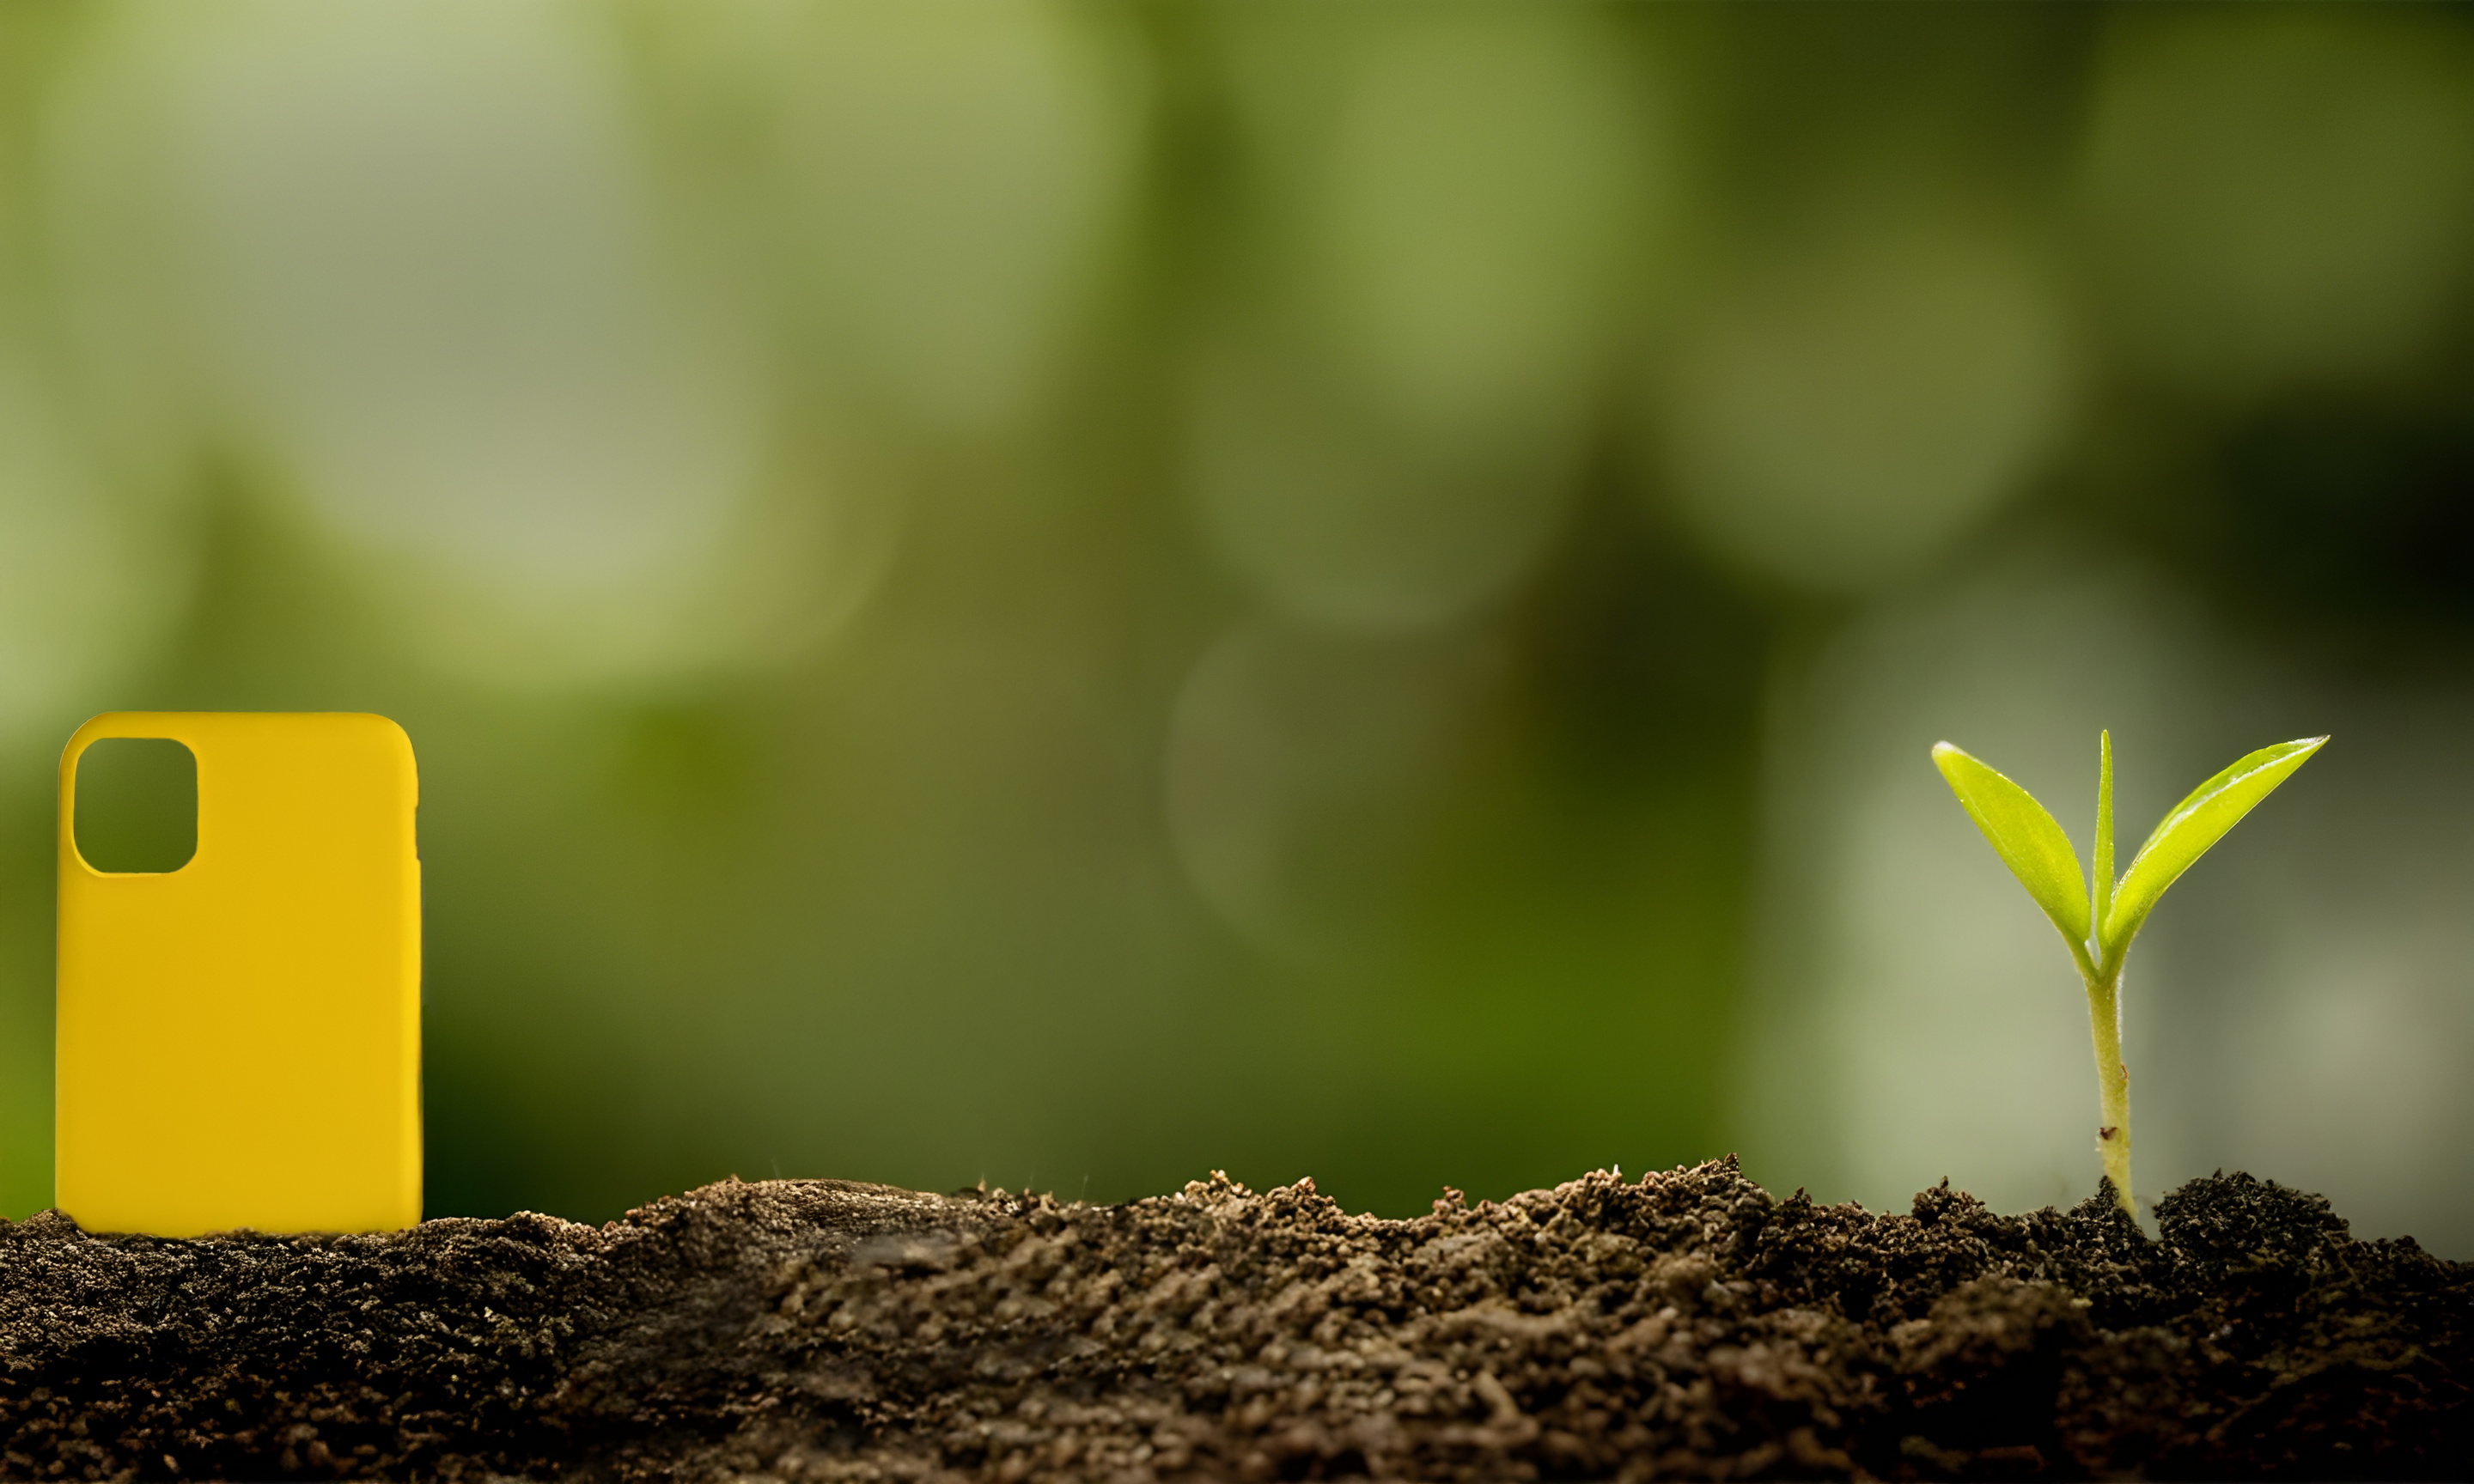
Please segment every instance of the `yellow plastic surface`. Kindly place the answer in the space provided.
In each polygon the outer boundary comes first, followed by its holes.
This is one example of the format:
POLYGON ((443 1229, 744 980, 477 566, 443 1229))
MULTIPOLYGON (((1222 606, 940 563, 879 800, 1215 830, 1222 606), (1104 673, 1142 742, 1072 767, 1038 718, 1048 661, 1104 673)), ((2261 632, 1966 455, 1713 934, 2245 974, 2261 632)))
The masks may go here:
POLYGON ((87 1230, 180 1236, 225 1230, 367 1232, 406 1228, 421 1219, 420 884, 415 836, 416 771, 409 740, 392 720, 359 713, 119 713, 94 717, 65 747, 60 773, 56 1204, 87 1230), (197 761, 197 853, 180 870, 162 874, 97 873, 75 847, 76 768, 86 746, 103 737, 172 738, 187 746, 197 761))

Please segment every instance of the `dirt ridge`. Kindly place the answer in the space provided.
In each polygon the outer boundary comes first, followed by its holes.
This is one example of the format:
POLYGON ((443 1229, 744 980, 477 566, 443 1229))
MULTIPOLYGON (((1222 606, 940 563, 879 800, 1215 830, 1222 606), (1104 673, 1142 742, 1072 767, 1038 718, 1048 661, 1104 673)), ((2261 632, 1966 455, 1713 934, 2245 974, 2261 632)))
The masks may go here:
POLYGON ((12 1477, 890 1479, 1904 1477, 2465 1477, 2474 1473, 2474 1271, 2402 1241, 2356 1241, 2324 1199, 2236 1173, 2193 1182, 2157 1203, 2158 1240, 2143 1237, 2103 1190, 2074 1209, 2003 1217, 1944 1183, 1896 1215, 1768 1195, 1730 1159, 1630 1180, 1605 1172, 1493 1204, 1448 1195, 1414 1221, 1348 1215, 1306 1182, 1258 1194, 1217 1175, 1174 1194, 1105 1208, 990 1190, 939 1196, 844 1182, 728 1182, 651 1204, 599 1228, 537 1215, 436 1221, 392 1235, 166 1239, 88 1235, 57 1212, 0 1226, 0 1472, 12 1477))

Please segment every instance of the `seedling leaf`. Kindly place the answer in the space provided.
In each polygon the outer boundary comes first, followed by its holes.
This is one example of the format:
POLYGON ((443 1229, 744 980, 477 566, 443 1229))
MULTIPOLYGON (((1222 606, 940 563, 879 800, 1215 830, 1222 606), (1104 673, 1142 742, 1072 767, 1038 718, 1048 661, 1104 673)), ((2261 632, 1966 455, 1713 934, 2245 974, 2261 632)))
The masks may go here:
POLYGON ((2114 774, 2109 730, 2100 730, 2098 797, 2091 877, 2093 889, 2092 924, 2101 924, 2107 921, 2116 885, 2113 797, 2114 774))
POLYGON ((2279 744, 2250 753, 2198 786, 2165 817, 2134 858, 2118 890, 2111 912, 2102 925, 2101 947, 2107 960, 2117 960, 2165 890, 2259 802, 2303 764, 2329 739, 2325 735, 2279 744))
POLYGON ((2054 817, 2018 784, 1953 745, 1944 741, 1933 748, 1931 755, 1962 805, 2001 858, 2071 945, 2074 955, 2084 959, 2090 925, 2091 893, 2071 843, 2054 817))

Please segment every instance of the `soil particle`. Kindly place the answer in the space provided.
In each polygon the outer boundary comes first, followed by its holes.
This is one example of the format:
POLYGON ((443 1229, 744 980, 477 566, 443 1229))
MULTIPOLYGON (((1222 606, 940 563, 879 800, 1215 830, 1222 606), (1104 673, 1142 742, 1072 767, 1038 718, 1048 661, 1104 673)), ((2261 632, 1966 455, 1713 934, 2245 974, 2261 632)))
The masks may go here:
POLYGON ((988 1480, 1208 1478, 2104 1477, 2454 1478, 2474 1475, 2474 1271, 2400 1241, 2355 1242, 2323 1199, 2238 1174, 2193 1182, 2157 1204, 2161 1240, 2142 1237, 2102 1190, 2074 1209, 2001 1217, 1944 1183, 1901 1215, 1769 1196, 1726 1161, 1629 1181, 1605 1172, 1497 1204, 1446 1198, 1411 1222, 1347 1215, 1306 1182, 1258 1195, 1219 1176, 1174 1195, 1105 1208, 978 1191, 944 1197, 836 1182, 727 1183, 657 1203, 597 1229, 529 1214, 373 1236, 175 1240, 90 1235, 55 1212, 0 1228, 0 1473, 9 1477, 988 1480))

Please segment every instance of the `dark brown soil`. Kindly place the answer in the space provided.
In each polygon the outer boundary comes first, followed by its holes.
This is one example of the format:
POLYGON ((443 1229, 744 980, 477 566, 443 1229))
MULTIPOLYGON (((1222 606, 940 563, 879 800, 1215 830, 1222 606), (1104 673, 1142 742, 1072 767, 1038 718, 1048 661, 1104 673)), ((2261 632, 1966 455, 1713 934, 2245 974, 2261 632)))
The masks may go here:
POLYGON ((1306 1184, 1258 1195, 1219 1177, 1172 1196, 1104 1209, 994 1192, 944 1197, 832 1182, 724 1183, 594 1229, 541 1216, 440 1221, 386 1237, 164 1239, 88 1236, 57 1213, 0 1228, 0 1472, 10 1477, 461 1477, 903 1479, 1900 1477, 2464 1477, 2474 1474, 2474 1266, 2436 1260, 2410 1242, 2355 1242, 2322 1199, 2237 1175, 2195 1182, 2158 1203, 2161 1241, 2146 1240, 2100 1195, 2074 1209, 2003 1218, 1945 1185, 1898 1216, 1768 1196, 1727 1161, 1629 1182, 1608 1173, 1472 1209, 1454 1196, 1413 1222, 1348 1216, 1306 1184))

